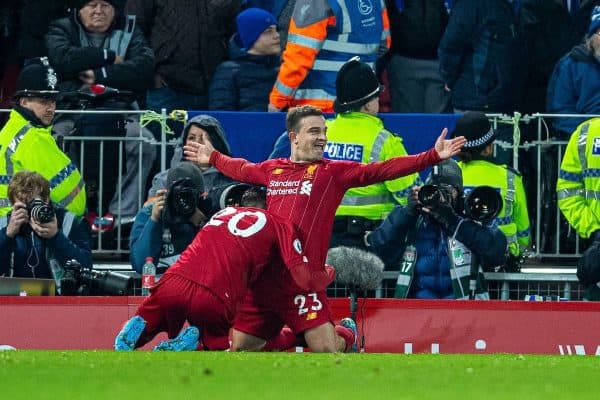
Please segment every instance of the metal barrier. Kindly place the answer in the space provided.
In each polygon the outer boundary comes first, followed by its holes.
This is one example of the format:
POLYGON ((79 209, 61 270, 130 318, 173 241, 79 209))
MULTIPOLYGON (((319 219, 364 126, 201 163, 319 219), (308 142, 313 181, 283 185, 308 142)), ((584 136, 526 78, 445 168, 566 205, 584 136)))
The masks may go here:
MULTIPOLYGON (((524 300, 527 296, 534 295, 538 296, 538 300, 554 301, 581 300, 585 289, 579 282, 573 268, 545 268, 538 266, 521 273, 484 273, 491 299, 500 300, 524 300)), ((398 271, 385 271, 381 287, 374 291, 365 292, 360 289, 357 293, 359 297, 393 298, 398 271)), ((328 289, 328 297, 351 297, 350 288, 333 283, 328 289)))
POLYGON ((552 129, 549 123, 553 118, 582 118, 587 119, 596 117, 600 115, 564 114, 545 114, 537 113, 526 117, 516 113, 512 116, 494 114, 490 116, 495 126, 499 124, 510 124, 513 128, 513 143, 520 143, 518 147, 506 142, 497 142, 495 146, 513 151, 512 166, 522 172, 525 164, 529 163, 529 169, 533 171, 535 180, 533 198, 528 197, 528 207, 531 221, 532 233, 532 246, 529 256, 539 261, 549 263, 566 263, 572 266, 587 247, 587 242, 579 237, 563 216, 557 205, 555 189, 559 171, 565 149, 568 143, 568 139, 561 139, 556 137, 557 133, 552 129), (528 140, 522 140, 521 135, 522 130, 535 125, 535 137, 528 140))
MULTIPOLYGON (((488 115, 496 127, 507 123, 513 127, 513 143, 520 143, 517 147, 507 142, 497 142, 497 148, 512 150, 512 166, 517 169, 528 163, 533 166, 535 182, 532 198, 527 198, 530 212, 533 244, 529 256, 537 267, 572 267, 585 248, 586 243, 580 239, 564 219, 556 204, 555 183, 567 141, 555 138, 547 120, 554 118, 592 118, 600 115, 570 115, 538 114, 523 116, 516 112, 513 116, 494 114, 488 115), (530 129, 535 125, 535 137, 531 140, 521 140, 522 129, 530 129)), ((574 274, 550 274, 531 276, 524 274, 488 274, 489 283, 498 282, 498 288, 490 288, 497 291, 497 298, 518 298, 531 293, 553 295, 579 300, 581 291, 574 274)), ((86 155, 84 144, 97 142, 100 177, 99 181, 99 216, 103 216, 102 202, 105 190, 102 184, 104 175, 115 172, 104 164, 105 150, 109 143, 117 142, 118 172, 123 170, 124 147, 127 142, 134 141, 138 143, 140 156, 138 162, 140 169, 143 161, 141 147, 145 144, 156 146, 160 159, 160 170, 167 168, 167 148, 175 145, 176 140, 168 138, 166 124, 160 123, 160 140, 148 140, 140 135, 136 137, 108 136, 101 137, 85 136, 63 136, 64 144, 71 142, 79 144, 79 165, 83 166, 86 155)), ((123 260, 128 253, 127 233, 119 222, 113 236, 109 239, 100 234, 94 238, 94 259, 105 260, 114 256, 123 260)), ((135 114, 144 115, 147 111, 120 110, 103 111, 58 110, 56 114, 135 114)), ((392 296, 395 277, 385 279, 389 282, 375 293, 375 297, 390 297, 390 289, 392 296)), ((347 288, 334 288, 336 296, 348 295, 347 288)), ((145 183, 138 179, 140 193, 144 193, 145 183)), ((157 120, 169 118, 164 109, 157 120)), ((117 188, 121 187, 122 174, 117 175, 117 188)), ((138 206, 142 206, 145 199, 141 194, 138 199, 138 206)), ((86 172, 83 168, 81 172, 85 181, 86 172)), ((0 109, 0 114, 11 110, 0 109)), ((117 195, 120 202, 121 194, 117 189, 117 195)))

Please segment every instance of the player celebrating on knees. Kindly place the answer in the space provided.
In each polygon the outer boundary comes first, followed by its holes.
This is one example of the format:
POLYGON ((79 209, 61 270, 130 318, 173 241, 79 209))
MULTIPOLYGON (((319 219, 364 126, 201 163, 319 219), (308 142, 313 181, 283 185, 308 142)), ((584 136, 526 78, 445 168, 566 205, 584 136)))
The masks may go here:
POLYGON ((239 301, 243 298, 247 287, 252 285, 263 272, 267 264, 274 274, 285 268, 299 287, 309 291, 323 291, 335 276, 332 269, 322 269, 315 273, 316 268, 308 268, 297 231, 293 224, 262 209, 254 207, 227 207, 214 215, 201 230, 176 263, 169 268, 139 307, 134 317, 127 321, 115 339, 115 350, 134 350, 152 340, 159 332, 167 331, 169 339, 158 344, 154 350, 189 351, 201 348, 208 350, 224 350, 230 347, 228 336, 239 301), (191 326, 181 330, 187 319, 191 326))
MULTIPOLYGON (((255 164, 243 159, 230 158, 216 151, 210 146, 194 143, 183 147, 187 159, 202 165, 211 164, 226 175, 236 180, 267 186, 267 210, 295 223, 299 229, 311 266, 322 269, 325 263, 335 212, 346 190, 352 187, 360 187, 414 173, 458 153, 466 140, 462 137, 446 140, 447 129, 443 130, 432 149, 416 155, 397 157, 386 161, 367 164, 345 161, 324 160, 323 155, 327 141, 325 121, 321 109, 308 105, 290 109, 286 118, 286 126, 291 142, 291 159, 274 159, 255 164)), ((341 350, 331 316, 325 290, 312 292, 303 291, 292 280, 285 277, 268 276, 260 280, 247 295, 236 317, 233 336, 233 349, 256 349, 264 345, 266 339, 275 339, 283 322, 290 326, 294 334, 302 334, 311 350, 317 352, 333 352, 341 350)))

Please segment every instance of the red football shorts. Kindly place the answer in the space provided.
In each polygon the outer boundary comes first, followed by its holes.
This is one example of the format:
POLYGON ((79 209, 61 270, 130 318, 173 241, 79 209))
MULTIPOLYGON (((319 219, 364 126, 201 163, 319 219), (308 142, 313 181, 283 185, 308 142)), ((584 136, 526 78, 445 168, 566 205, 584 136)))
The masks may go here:
POLYGON ((146 322, 145 331, 138 344, 140 346, 153 339, 158 333, 166 331, 170 339, 176 337, 182 328, 186 320, 193 326, 197 327, 200 331, 202 348, 206 350, 225 350, 229 348, 229 330, 233 322, 234 313, 226 307, 222 301, 204 287, 188 279, 175 274, 165 274, 151 291, 151 295, 144 300, 137 310, 136 314, 141 316, 146 322))

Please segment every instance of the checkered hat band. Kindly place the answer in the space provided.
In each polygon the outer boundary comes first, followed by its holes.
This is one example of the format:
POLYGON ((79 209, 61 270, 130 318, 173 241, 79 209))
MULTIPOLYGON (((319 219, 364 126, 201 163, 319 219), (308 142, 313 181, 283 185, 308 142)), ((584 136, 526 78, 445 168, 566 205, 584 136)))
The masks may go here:
POLYGON ((463 147, 467 148, 471 148, 483 146, 491 140, 494 134, 494 133, 493 129, 490 129, 485 135, 475 140, 471 141, 467 141, 463 147))

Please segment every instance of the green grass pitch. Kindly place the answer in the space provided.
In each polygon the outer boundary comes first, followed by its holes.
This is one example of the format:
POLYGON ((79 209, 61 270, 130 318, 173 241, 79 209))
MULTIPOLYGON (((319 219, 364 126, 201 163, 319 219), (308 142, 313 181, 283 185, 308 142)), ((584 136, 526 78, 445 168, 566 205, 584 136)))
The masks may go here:
POLYGON ((136 399, 303 399, 308 400, 331 399, 413 399, 417 400, 438 399, 512 399, 597 399, 600 374, 600 360, 593 356, 481 355, 379 354, 241 353, 214 352, 158 353, 146 351, 126 353, 107 351, 46 351, 18 350, 0 352, 0 398, 13 400, 66 399, 136 399))

